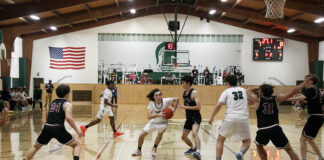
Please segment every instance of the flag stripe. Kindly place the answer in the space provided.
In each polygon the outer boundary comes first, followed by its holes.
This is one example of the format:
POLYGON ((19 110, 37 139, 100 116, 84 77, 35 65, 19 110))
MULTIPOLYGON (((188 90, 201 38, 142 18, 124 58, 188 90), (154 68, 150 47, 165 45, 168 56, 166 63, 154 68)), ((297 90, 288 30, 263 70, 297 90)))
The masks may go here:
POLYGON ((50 65, 57 66, 85 66, 85 64, 84 63, 80 64, 60 64, 50 63, 50 65))
POLYGON ((74 69, 78 70, 81 69, 85 69, 85 67, 61 67, 63 68, 59 67, 54 67, 50 66, 51 69, 63 69, 61 70, 70 69, 74 69))
POLYGON ((65 47, 62 49, 86 49, 86 47, 65 47))
POLYGON ((64 59, 85 59, 84 55, 83 57, 64 57, 64 59))
POLYGON ((70 62, 75 63, 81 63, 86 61, 84 60, 77 61, 71 60, 49 60, 52 62, 66 63, 70 62))
POLYGON ((85 56, 85 54, 63 54, 63 56, 85 56))
POLYGON ((61 70, 70 69, 78 70, 81 69, 85 69, 85 51, 86 47, 66 47, 62 48, 58 47, 49 47, 50 55, 50 69, 57 69, 61 70))
POLYGON ((69 52, 76 53, 84 53, 86 51, 82 50, 79 51, 75 50, 63 50, 63 53, 69 52))

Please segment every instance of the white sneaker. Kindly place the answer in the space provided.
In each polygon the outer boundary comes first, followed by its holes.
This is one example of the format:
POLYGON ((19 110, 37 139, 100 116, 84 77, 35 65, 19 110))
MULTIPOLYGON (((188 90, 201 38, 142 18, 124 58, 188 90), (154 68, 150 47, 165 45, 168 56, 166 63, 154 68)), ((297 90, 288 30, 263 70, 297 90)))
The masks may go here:
POLYGON ((133 152, 132 155, 133 156, 140 156, 141 155, 141 151, 139 149, 135 149, 137 150, 133 152))
POLYGON ((157 149, 156 148, 152 148, 152 157, 156 157, 157 155, 157 150, 156 152, 157 149))

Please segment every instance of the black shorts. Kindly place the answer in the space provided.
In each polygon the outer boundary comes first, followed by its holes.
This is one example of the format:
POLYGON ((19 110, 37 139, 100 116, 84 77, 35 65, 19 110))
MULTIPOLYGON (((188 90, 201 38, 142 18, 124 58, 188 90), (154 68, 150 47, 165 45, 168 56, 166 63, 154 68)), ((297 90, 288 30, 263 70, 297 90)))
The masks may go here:
POLYGON ((50 126, 45 124, 43 127, 42 131, 38 138, 37 139, 37 143, 41 145, 47 145, 52 138, 54 138, 58 140, 61 144, 68 144, 74 141, 74 137, 68 132, 67 131, 64 126, 50 126))
POLYGON ((324 119, 322 115, 311 115, 308 119, 303 129, 302 133, 305 137, 313 139, 316 137, 319 131, 323 124, 324 119))
POLYGON ((185 123, 184 126, 184 130, 192 131, 190 130, 192 130, 192 126, 194 125, 198 125, 199 126, 201 122, 201 118, 197 117, 190 117, 192 118, 187 118, 185 123))
POLYGON ((282 129, 279 125, 271 128, 258 130, 257 133, 256 137, 254 142, 258 145, 266 145, 269 143, 270 139, 271 141, 278 149, 282 149, 282 148, 286 147, 286 146, 289 142, 282 129))

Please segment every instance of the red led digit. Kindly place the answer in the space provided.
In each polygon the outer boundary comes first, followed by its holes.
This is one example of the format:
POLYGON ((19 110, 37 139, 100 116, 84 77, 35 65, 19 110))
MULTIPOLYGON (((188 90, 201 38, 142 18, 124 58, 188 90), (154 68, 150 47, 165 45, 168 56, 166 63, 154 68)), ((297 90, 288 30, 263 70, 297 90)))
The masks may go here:
POLYGON ((269 57, 272 57, 273 55, 272 51, 271 53, 270 51, 269 57))
POLYGON ((171 50, 173 49, 173 43, 168 43, 168 49, 171 50))
POLYGON ((255 53, 255 56, 258 57, 260 55, 257 53, 255 53))
POLYGON ((281 40, 281 42, 279 42, 279 46, 282 47, 284 46, 284 44, 281 40))
POLYGON ((261 41, 258 41, 259 46, 261 47, 262 45, 261 41))
POLYGON ((282 53, 279 53, 279 57, 282 57, 282 53))

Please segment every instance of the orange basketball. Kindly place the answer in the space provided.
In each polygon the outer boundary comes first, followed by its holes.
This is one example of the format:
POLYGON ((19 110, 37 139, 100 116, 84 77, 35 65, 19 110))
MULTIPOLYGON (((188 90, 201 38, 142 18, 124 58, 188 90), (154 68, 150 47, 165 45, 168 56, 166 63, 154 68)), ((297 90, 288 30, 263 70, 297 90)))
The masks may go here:
POLYGON ((166 116, 166 119, 169 119, 173 117, 173 112, 171 108, 166 108, 162 110, 162 114, 163 112, 166 116))

